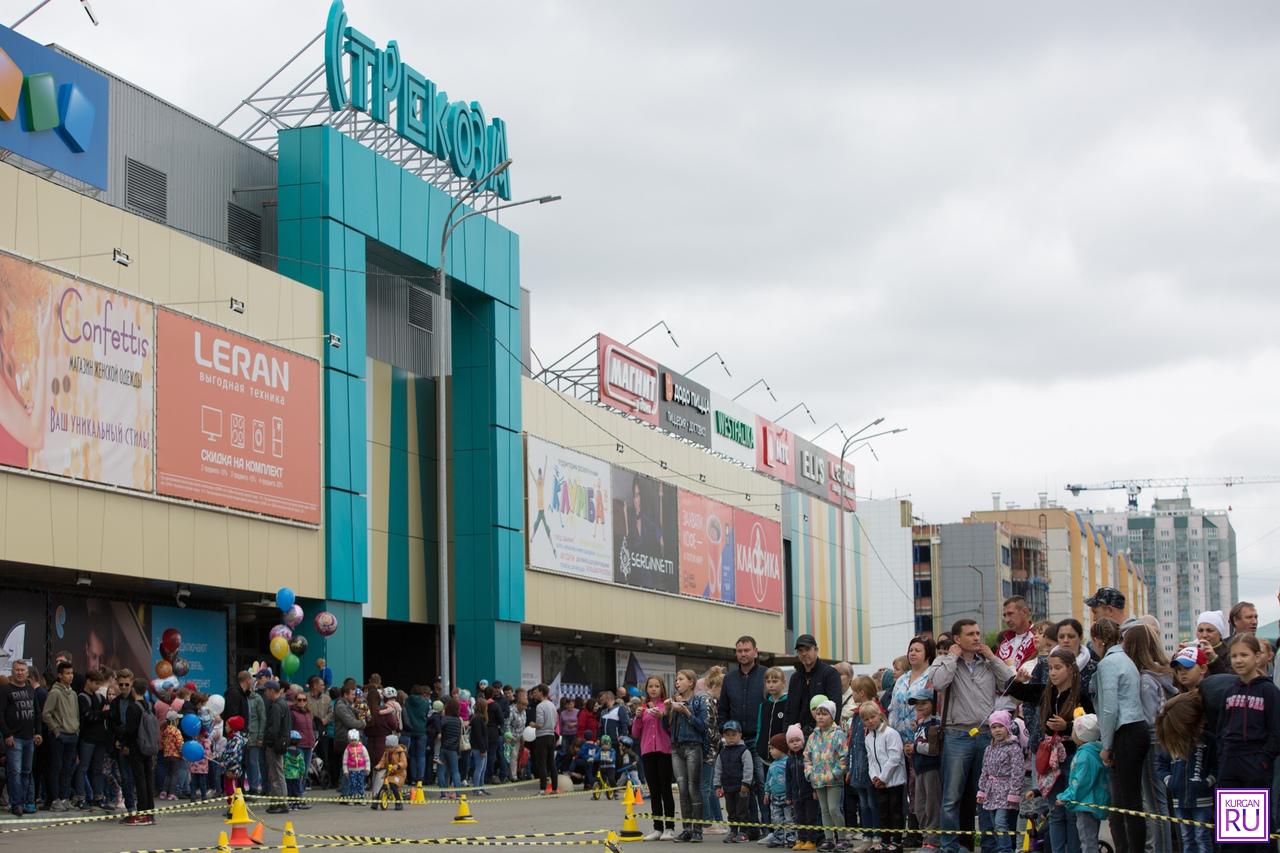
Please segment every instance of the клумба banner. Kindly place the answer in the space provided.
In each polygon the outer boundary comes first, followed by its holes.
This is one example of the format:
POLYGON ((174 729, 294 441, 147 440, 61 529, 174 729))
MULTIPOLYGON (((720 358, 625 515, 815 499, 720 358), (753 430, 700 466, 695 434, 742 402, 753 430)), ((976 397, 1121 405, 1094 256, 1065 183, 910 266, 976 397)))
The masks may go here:
POLYGON ((0 254, 0 464, 147 492, 152 488, 153 418, 153 308, 149 303, 72 278, 11 256, 0 254))
POLYGON ((528 555, 531 566, 603 581, 613 580, 611 506, 608 493, 611 487, 610 464, 560 447, 529 436, 526 449, 528 555))
POLYGON ((157 488, 160 493, 316 524, 320 522, 319 486, 319 363, 312 359, 164 309, 158 314, 157 419, 157 488))

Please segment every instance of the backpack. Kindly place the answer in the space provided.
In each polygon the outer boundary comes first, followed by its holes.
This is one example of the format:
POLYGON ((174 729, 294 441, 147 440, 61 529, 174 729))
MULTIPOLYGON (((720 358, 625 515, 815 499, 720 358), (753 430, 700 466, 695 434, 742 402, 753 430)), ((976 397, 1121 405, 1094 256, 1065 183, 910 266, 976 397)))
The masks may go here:
POLYGON ((135 703, 141 708, 141 715, 136 737, 136 745, 139 752, 146 757, 153 757, 157 755, 160 741, 158 720, 144 702, 139 701, 135 703))

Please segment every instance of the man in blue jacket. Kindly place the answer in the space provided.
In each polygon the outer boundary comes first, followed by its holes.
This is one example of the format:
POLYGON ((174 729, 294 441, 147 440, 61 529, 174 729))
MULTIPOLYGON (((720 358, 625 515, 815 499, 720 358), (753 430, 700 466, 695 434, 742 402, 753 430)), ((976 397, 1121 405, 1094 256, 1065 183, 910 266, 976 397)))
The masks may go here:
MULTIPOLYGON (((764 791, 764 765, 757 744, 760 708, 764 701, 764 668, 757 663, 758 650, 755 638, 745 634, 735 642, 735 651, 738 667, 726 673, 717 707, 720 725, 730 720, 737 722, 741 729, 743 742, 754 755, 753 796, 749 799, 750 821, 754 823, 768 822, 762 816, 769 815, 763 803, 764 791)), ((749 835, 759 835, 754 828, 749 835)))

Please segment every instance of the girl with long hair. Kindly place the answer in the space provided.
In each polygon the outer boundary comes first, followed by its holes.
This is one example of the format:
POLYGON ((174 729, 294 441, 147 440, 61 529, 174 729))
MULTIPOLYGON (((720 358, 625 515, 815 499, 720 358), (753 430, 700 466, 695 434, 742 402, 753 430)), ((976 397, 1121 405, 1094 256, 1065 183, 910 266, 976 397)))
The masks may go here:
MULTIPOLYGON (((1144 810, 1148 814, 1168 817, 1169 812, 1163 774, 1156 773, 1156 763, 1167 763, 1167 756, 1159 755, 1160 748, 1155 737, 1155 724, 1158 713, 1167 700, 1177 695, 1177 688, 1160 640, 1154 628, 1146 624, 1140 624, 1130 628, 1124 635, 1122 642, 1125 653, 1133 662, 1140 675, 1140 697, 1145 718, 1151 732, 1151 745, 1143 765, 1142 790, 1144 810)), ((1173 831, 1171 822, 1150 817, 1147 822, 1147 836, 1153 840, 1153 853, 1170 853, 1173 848, 1173 831)))
POLYGON ((644 838, 650 841, 664 840, 669 841, 675 839, 675 807, 672 793, 673 773, 671 757, 671 743, 666 720, 671 704, 664 681, 654 674, 645 681, 645 698, 632 724, 631 736, 639 745, 646 778, 650 791, 650 800, 654 821, 654 830, 644 838))
MULTIPOLYGON (((1265 660, 1261 646, 1254 634, 1246 633, 1232 638, 1228 650, 1232 668, 1239 679, 1227 692, 1223 710, 1219 716, 1217 738, 1219 750, 1218 788, 1269 788, 1272 783, 1274 766, 1280 751, 1280 690, 1264 673, 1265 660)), ((1274 843, 1252 845, 1233 844, 1233 853, 1260 853, 1274 850, 1274 843)))
POLYGON ((1156 719, 1156 740, 1170 757, 1168 792, 1171 797, 1173 816, 1191 822, 1178 824, 1183 853, 1212 853, 1214 841, 1211 825, 1214 821, 1214 778, 1217 766, 1216 741, 1212 733, 1205 731, 1204 700, 1197 689, 1174 697, 1166 703, 1156 719))
POLYGON ((681 815, 684 819, 684 829, 676 840, 687 842, 701 840, 703 809, 701 780, 704 748, 708 738, 706 694, 695 694, 697 675, 693 670, 683 669, 676 673, 675 682, 676 693, 671 702, 667 720, 672 746, 671 758, 675 779, 679 790, 681 815))

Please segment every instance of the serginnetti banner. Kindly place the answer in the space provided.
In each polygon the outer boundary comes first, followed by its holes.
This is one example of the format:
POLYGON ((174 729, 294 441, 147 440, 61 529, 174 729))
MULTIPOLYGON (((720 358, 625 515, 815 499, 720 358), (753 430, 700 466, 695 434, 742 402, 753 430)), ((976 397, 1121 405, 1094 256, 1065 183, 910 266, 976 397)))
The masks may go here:
POLYGON ((671 485, 625 469, 614 468, 612 472, 613 494, 613 521, 615 565, 615 580, 622 584, 674 593, 679 593, 678 559, 679 549, 677 488, 671 485))
POLYGON ((157 317, 157 488, 160 493, 315 524, 320 522, 320 365, 314 360, 172 311, 160 310, 157 317))
POLYGON ((11 415, 0 423, 0 464, 145 491, 152 488, 153 418, 153 344, 154 310, 149 303, 69 277, 15 257, 0 254, 0 399, 11 415))

